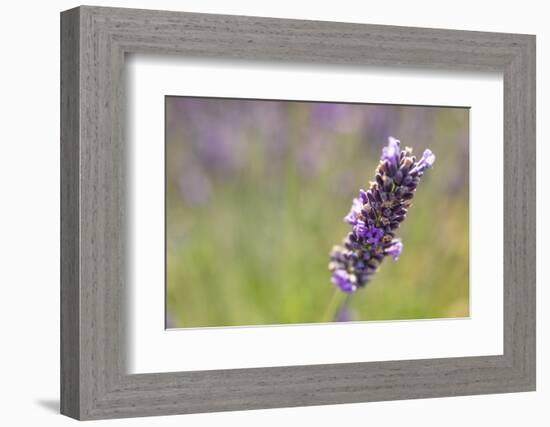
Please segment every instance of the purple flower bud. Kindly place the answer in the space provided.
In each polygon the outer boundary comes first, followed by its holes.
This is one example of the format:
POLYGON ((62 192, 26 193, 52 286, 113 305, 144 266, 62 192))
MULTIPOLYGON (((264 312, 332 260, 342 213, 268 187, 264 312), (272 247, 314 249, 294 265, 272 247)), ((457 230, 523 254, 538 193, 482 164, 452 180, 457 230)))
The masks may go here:
POLYGON ((405 219, 405 215, 398 215, 400 216, 395 216, 392 220, 395 222, 401 222, 405 219))
POLYGON ((359 238, 363 238, 366 237, 367 233, 368 233, 369 229, 365 223, 361 221, 359 221, 354 225, 353 230, 354 234, 359 238))
POLYGON ((347 271, 341 269, 337 269, 332 276, 332 283, 340 288, 343 292, 350 293, 356 291, 357 287, 353 282, 354 275, 350 275, 347 271))
POLYGON ((432 167, 434 163, 436 158, 432 151, 428 149, 427 148, 424 152, 422 157, 418 164, 420 166, 425 166, 426 168, 430 168, 432 167))
POLYGON ((360 198, 363 205, 368 203, 369 199, 368 201, 367 193, 362 189, 359 190, 360 196, 360 198))
POLYGON ((373 193, 370 191, 368 191, 367 194, 368 202, 372 205, 374 205, 376 202, 373 193))
POLYGON ((388 177, 386 177, 383 181, 383 188, 384 192, 390 192, 392 188, 392 179, 388 177))
POLYGON ((398 260, 402 251, 403 247, 401 240, 394 240, 391 245, 385 249, 385 254, 391 256, 396 261, 398 260))
POLYGON ((364 236, 369 244, 373 245, 377 245, 381 240, 384 234, 382 230, 376 227, 370 227, 367 231, 364 236))
POLYGON ((400 185, 403 179, 403 172, 400 170, 398 170, 395 174, 394 178, 393 178, 395 183, 398 185, 400 185))
POLYGON ((381 160, 387 160, 396 170, 399 163, 400 149, 400 141, 392 137, 389 137, 387 146, 383 148, 382 153, 381 160))
POLYGON ((358 198, 354 198, 352 204, 352 206, 349 212, 344 219, 347 222, 352 225, 355 225, 357 222, 363 206, 363 204, 358 198))
POLYGON ((377 216, 376 211, 371 207, 369 206, 367 210, 365 210, 367 218, 369 221, 370 219, 369 224, 373 223, 376 220, 377 216))
POLYGON ((392 163, 391 163, 388 161, 385 162, 387 174, 389 177, 393 177, 395 174, 397 170, 397 168, 396 164, 392 163))
POLYGON ((358 239, 362 239, 371 245, 377 245, 381 240, 384 234, 383 230, 374 226, 370 226, 366 224, 362 221, 358 221, 353 228, 353 233, 358 239))

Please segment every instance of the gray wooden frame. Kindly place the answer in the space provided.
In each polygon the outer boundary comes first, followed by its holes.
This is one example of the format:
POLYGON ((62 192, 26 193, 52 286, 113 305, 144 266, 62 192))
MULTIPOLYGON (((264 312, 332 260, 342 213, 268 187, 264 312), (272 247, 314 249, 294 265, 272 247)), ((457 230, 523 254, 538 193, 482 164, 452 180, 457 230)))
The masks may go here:
POLYGON ((92 419, 299 406, 535 390, 535 36, 477 32, 156 11, 92 7, 84 6, 61 13, 61 413, 79 419, 92 419), (125 369, 126 210, 125 111, 124 57, 131 52, 167 53, 198 57, 234 58, 334 64, 409 66, 456 70, 486 70, 503 72, 504 80, 504 355, 493 356, 204 371, 128 375, 125 369))

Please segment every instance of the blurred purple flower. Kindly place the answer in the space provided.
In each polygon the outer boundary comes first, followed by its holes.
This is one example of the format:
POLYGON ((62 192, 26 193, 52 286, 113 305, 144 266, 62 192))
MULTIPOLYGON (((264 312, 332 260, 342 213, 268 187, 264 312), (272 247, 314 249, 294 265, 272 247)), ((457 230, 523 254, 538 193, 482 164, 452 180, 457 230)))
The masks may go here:
POLYGON ((377 105, 371 105, 363 109, 364 113, 363 120, 363 131, 365 140, 375 140, 373 141, 383 140, 388 135, 390 130, 395 123, 399 121, 399 109, 391 106, 377 105))
POLYGON ((316 103, 312 105, 311 116, 311 123, 313 128, 320 129, 328 129, 332 131, 342 132, 346 132, 350 130, 354 127, 356 115, 353 114, 355 109, 353 104, 337 103, 330 103, 316 103))
MULTIPOLYGON (((183 97, 174 99, 171 104, 170 125, 172 130, 181 132, 187 140, 191 141, 196 160, 213 173, 225 177, 239 171, 247 162, 250 151, 249 144, 262 144, 271 159, 281 158, 286 147, 288 120, 288 105, 280 102, 228 99, 183 97), (178 121, 174 120, 174 116, 179 117, 178 121)), ((191 154, 186 152, 186 157, 191 154)))
POLYGON ((309 111, 309 126, 303 128, 302 134, 303 143, 299 145, 297 152, 298 170, 303 176, 317 176, 324 166, 331 165, 331 155, 335 140, 335 136, 339 134, 347 134, 357 130, 361 122, 363 106, 343 103, 304 103, 309 111))
POLYGON ((218 173, 230 172, 237 169, 240 159, 235 154, 239 136, 236 132, 229 128, 221 126, 211 126, 201 130, 200 137, 195 138, 194 142, 197 148, 199 156, 202 160, 204 166, 218 173))
POLYGON ((322 166, 327 163, 329 150, 327 150, 330 142, 323 133, 316 130, 312 130, 304 137, 305 141, 299 146, 297 155, 298 171, 304 176, 314 176, 318 174, 322 166))
POLYGON ((176 184, 180 195, 183 201, 189 205, 193 206, 202 205, 208 202, 211 196, 212 190, 211 184, 209 178, 197 168, 192 166, 190 167, 184 168, 184 172, 178 178, 176 184))
POLYGON ((395 232, 406 216, 418 184, 426 169, 431 168, 435 160, 435 156, 429 149, 424 151, 422 158, 417 162, 410 146, 400 151, 400 143, 397 139, 390 137, 387 146, 383 148, 380 162, 377 168, 375 178, 367 192, 360 190, 360 197, 353 200, 352 209, 344 219, 353 226, 344 241, 343 246, 336 246, 331 250, 329 268, 332 273, 332 282, 344 292, 351 293, 367 285, 373 275, 378 269, 385 256, 391 256, 394 260, 398 259, 404 247, 400 239, 395 238, 395 232))

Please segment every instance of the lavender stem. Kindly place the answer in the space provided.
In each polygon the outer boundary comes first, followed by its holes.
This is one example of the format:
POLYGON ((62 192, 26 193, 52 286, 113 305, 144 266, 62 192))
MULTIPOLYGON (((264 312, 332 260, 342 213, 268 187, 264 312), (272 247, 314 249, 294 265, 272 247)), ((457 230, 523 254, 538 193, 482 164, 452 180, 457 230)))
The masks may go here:
POLYGON ((340 307, 336 313, 334 319, 335 322, 345 322, 353 320, 353 315, 351 310, 349 306, 351 301, 352 295, 353 294, 346 294, 345 298, 340 307))
POLYGON ((331 322, 335 321, 335 319, 342 305, 345 303, 346 299, 342 292, 340 292, 336 289, 334 289, 331 297, 323 315, 322 320, 324 322, 331 322))

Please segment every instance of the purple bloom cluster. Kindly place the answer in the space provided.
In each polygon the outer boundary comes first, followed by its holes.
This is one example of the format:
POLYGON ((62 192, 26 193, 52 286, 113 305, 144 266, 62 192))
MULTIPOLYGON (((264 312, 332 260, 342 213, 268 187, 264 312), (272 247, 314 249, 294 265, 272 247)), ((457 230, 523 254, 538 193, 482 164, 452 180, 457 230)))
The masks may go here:
POLYGON ((329 269, 332 274, 332 283, 344 292, 351 293, 366 285, 377 270, 386 255, 398 260, 403 248, 401 240, 395 237, 395 232, 405 218, 419 182, 425 171, 433 165, 436 157, 429 149, 425 150, 421 159, 417 160, 409 146, 401 150, 399 141, 390 136, 387 146, 383 148, 380 162, 376 170, 375 181, 371 182, 368 191, 360 190, 359 197, 354 199, 350 211, 344 220, 352 226, 352 231, 347 235, 342 246, 334 246, 330 255, 329 269))

